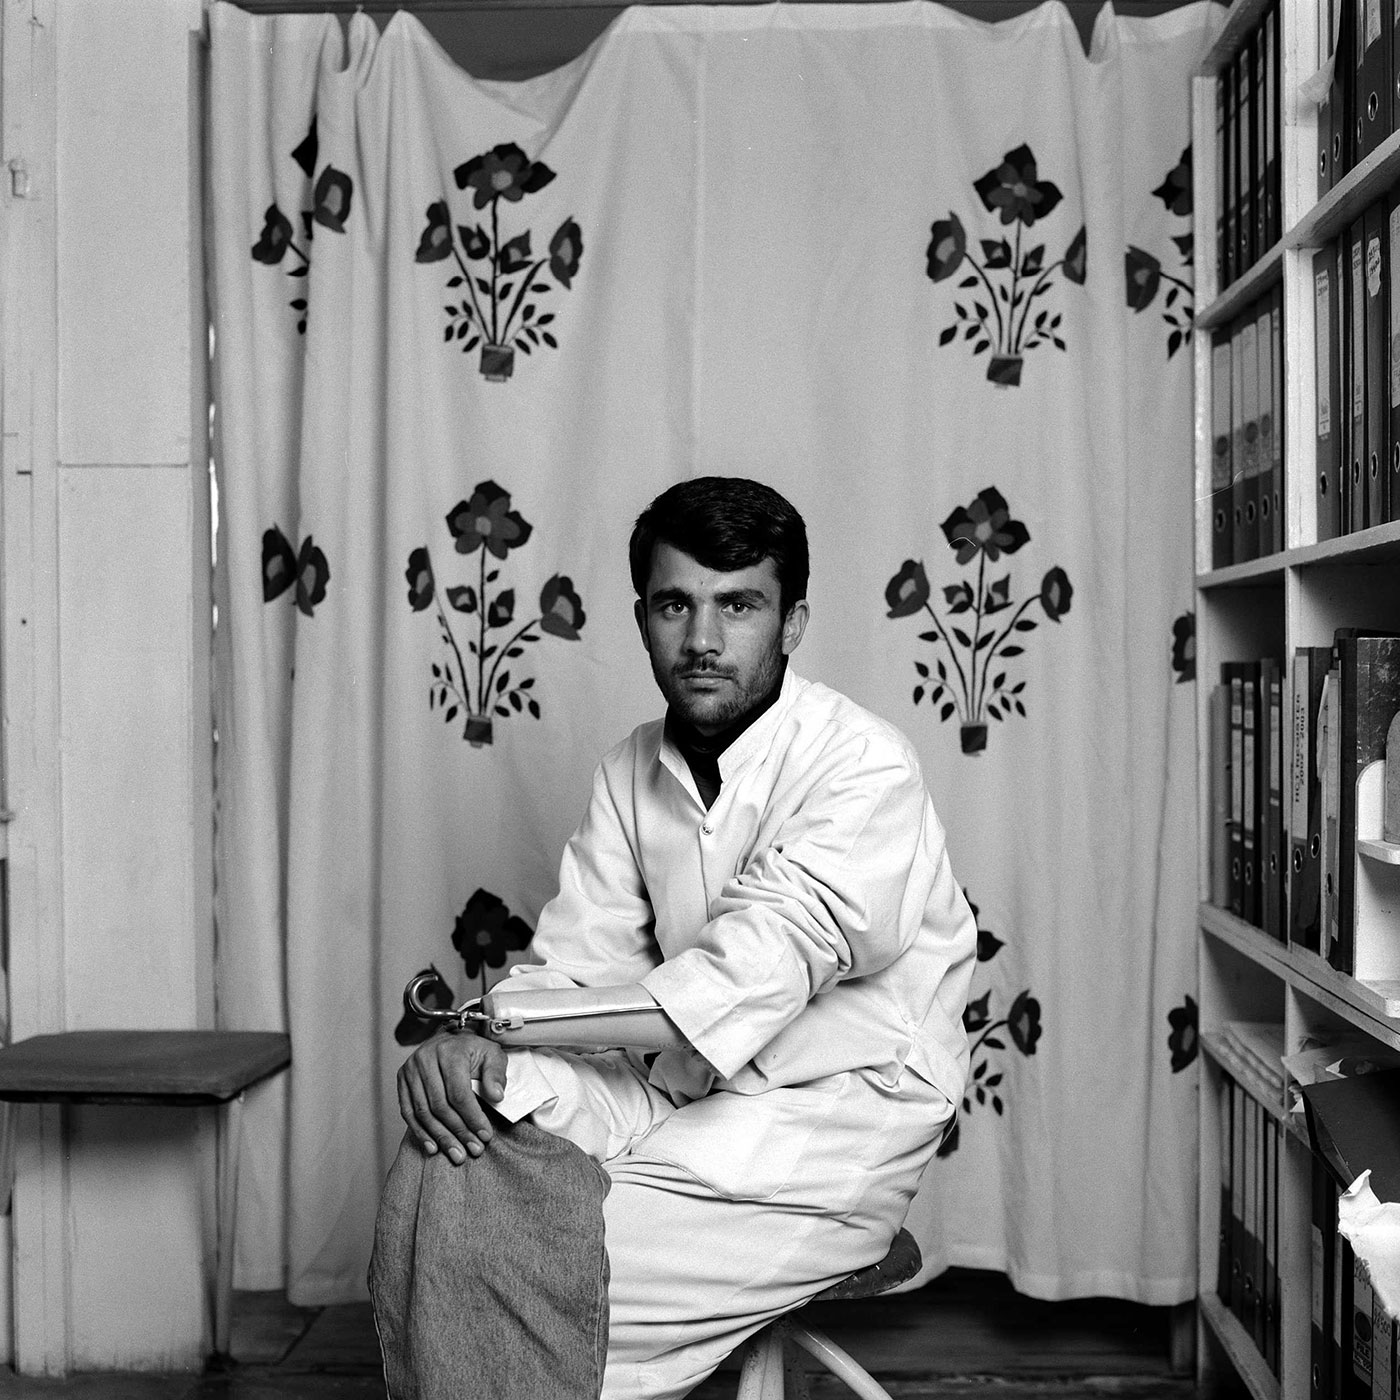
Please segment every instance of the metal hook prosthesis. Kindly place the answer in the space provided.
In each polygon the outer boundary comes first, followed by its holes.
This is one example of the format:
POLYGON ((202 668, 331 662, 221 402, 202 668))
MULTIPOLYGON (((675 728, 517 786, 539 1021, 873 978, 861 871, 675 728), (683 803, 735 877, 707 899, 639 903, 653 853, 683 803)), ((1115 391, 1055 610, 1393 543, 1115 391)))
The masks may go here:
POLYGON ((481 997, 472 998, 455 1008, 445 1009, 428 1005, 421 999, 421 993, 431 987, 446 986, 437 974, 430 972, 417 975, 409 981, 404 990, 404 1007, 411 1015, 454 1031, 463 1031, 473 1022, 489 1026, 494 1019, 480 1010, 481 997))

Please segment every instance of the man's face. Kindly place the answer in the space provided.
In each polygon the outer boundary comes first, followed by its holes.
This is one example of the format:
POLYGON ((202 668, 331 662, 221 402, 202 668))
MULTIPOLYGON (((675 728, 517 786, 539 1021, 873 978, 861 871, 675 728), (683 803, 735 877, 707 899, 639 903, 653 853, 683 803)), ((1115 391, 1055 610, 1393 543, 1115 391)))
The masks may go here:
POLYGON ((805 601, 797 601, 784 618, 781 611, 779 579, 772 559, 732 572, 713 571, 669 544, 661 543, 654 550, 645 599, 636 603, 636 617, 657 683, 671 708, 704 735, 715 734, 743 716, 777 684, 782 658, 797 649, 809 613, 805 601))

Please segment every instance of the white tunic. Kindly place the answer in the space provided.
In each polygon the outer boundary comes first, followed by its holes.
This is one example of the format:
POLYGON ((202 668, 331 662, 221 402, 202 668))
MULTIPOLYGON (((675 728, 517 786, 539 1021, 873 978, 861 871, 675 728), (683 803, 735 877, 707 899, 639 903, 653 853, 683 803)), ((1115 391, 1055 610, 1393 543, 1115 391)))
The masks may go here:
POLYGON ((717 1087, 748 1095, 853 1069, 872 1069, 892 1085, 905 1065, 957 1104, 962 1095, 969 1057, 961 1019, 975 960, 976 924, 946 857, 944 836, 910 744, 896 729, 825 686, 801 680, 788 670, 778 700, 719 756, 723 789, 707 813, 686 763, 657 721, 639 727, 607 755, 597 771, 587 814, 563 854, 560 892, 541 912, 533 947, 544 965, 514 971, 528 985, 645 985, 699 1053, 665 1052, 652 1067, 651 1081, 679 1099, 694 1099, 717 1087))

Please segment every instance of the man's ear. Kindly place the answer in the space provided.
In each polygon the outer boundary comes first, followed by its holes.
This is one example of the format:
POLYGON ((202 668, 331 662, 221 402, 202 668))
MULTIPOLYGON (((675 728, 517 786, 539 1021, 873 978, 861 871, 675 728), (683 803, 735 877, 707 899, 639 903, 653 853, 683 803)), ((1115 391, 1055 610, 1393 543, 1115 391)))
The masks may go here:
POLYGON ((796 650, 803 636, 809 616, 809 608, 806 599, 801 599, 794 603, 784 619, 782 630, 782 652, 785 656, 790 655, 796 650))
POLYGON ((643 600, 637 599, 634 603, 634 615, 645 650, 650 653, 650 641, 646 618, 646 612, 643 600))

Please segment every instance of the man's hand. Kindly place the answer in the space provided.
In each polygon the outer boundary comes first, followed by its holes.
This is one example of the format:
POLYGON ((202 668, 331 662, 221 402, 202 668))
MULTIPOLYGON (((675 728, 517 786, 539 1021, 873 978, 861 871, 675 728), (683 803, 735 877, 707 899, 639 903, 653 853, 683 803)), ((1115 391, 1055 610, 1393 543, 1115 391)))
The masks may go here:
POLYGON ((454 1164, 461 1165, 468 1155, 479 1156, 494 1133, 474 1091, 472 1081, 479 1080, 483 1097, 492 1104, 500 1101, 505 1092, 506 1056, 501 1047, 470 1032, 442 1032, 418 1047, 400 1069, 396 1078, 400 1109, 409 1131, 426 1155, 443 1151, 454 1164))

